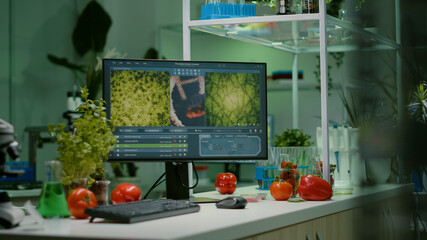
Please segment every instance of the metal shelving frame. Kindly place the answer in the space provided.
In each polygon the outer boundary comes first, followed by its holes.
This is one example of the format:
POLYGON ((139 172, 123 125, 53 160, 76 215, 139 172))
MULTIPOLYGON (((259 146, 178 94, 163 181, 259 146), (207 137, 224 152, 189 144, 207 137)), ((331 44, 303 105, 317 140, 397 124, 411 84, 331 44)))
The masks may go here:
MULTIPOLYGON (((371 49, 362 49, 365 50, 391 50, 400 48, 399 42, 396 42, 377 34, 356 26, 350 23, 337 19, 326 14, 326 0, 319 0, 319 13, 287 15, 260 16, 241 18, 230 18, 207 20, 190 20, 190 0, 183 0, 183 60, 191 60, 191 29, 229 38, 266 46, 289 52, 293 54, 292 78, 293 120, 293 128, 298 128, 299 103, 298 102, 298 77, 297 70, 298 54, 313 52, 319 53, 320 57, 320 74, 321 110, 322 149, 329 149, 328 110, 327 56, 328 50, 332 52, 361 50, 357 45, 344 43, 335 45, 333 44, 328 47, 328 38, 327 34, 328 27, 333 26, 336 30, 341 28, 364 37, 376 43, 372 45, 371 49), (242 34, 228 26, 234 26, 262 23, 291 24, 288 27, 291 31, 288 44, 270 39, 263 36, 257 36, 242 34), (298 23, 310 21, 318 23, 319 36, 318 41, 310 46, 298 46, 298 23)), ((329 182, 329 151, 322 151, 323 167, 323 175, 325 180, 329 182)), ((398 90, 400 87, 400 75, 397 78, 398 90)), ((399 19, 398 10, 396 10, 396 22, 399 19)), ((398 58, 397 63, 397 67, 401 66, 398 58)), ((397 8, 399 0, 395 0, 397 8)), ((398 34, 398 28, 396 30, 398 34)))

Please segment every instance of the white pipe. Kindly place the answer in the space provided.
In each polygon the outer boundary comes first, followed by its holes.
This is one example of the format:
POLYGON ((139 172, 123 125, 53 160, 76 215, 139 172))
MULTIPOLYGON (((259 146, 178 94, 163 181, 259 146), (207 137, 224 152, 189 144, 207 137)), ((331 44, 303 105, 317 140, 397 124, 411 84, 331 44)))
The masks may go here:
POLYGON ((15 17, 14 8, 14 1, 10 0, 9 1, 9 27, 8 25, 9 31, 9 75, 8 79, 9 89, 9 123, 15 126, 15 88, 14 84, 15 62, 15 43, 14 20, 14 15, 15 17))
POLYGON ((322 139, 323 177, 327 181, 329 182, 329 142, 328 119, 328 107, 327 103, 328 99, 327 64, 327 52, 326 29, 326 0, 319 0, 319 11, 320 15, 319 20, 320 46, 320 59, 321 85, 320 83, 321 91, 321 117, 322 139))
MULTIPOLYGON (((183 18, 183 60, 187 61, 191 60, 191 35, 189 26, 190 18, 190 0, 183 0, 182 4, 183 18)), ((188 186, 193 186, 193 171, 192 164, 188 162, 188 186)), ((189 196, 193 198, 193 189, 189 189, 189 196)))
POLYGON ((298 93, 298 69, 297 62, 298 56, 297 54, 293 54, 293 58, 292 75, 292 99, 293 109, 292 107, 293 113, 293 128, 298 130, 299 126, 299 103, 298 98, 299 100, 298 93))
POLYGON ((183 60, 191 60, 191 35, 189 26, 190 18, 190 0, 183 0, 182 4, 183 18, 183 60))

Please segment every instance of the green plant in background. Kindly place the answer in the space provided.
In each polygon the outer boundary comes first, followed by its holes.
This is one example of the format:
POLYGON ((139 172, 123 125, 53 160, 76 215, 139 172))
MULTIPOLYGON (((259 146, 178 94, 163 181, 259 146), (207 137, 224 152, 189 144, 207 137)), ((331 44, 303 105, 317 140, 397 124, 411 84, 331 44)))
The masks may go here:
MULTIPOLYGON (((339 69, 343 63, 344 53, 345 52, 332 52, 328 54, 334 59, 336 68, 339 69)), ((320 55, 318 55, 316 56, 318 64, 316 65, 316 69, 314 72, 316 79, 319 84, 316 88, 320 91, 320 80, 321 76, 320 67, 320 55)), ((332 66, 328 64, 327 68, 328 88, 328 95, 330 95, 330 91, 329 90, 333 88, 333 84, 332 79, 330 72, 330 71, 332 68, 332 66)))
POLYGON ((260 1, 264 3, 261 5, 267 6, 273 9, 273 10, 276 9, 276 0, 257 0, 252 2, 256 2, 256 4, 259 4, 260 1))
POLYGON ((108 14, 96 0, 91 0, 87 5, 78 19, 72 35, 72 40, 74 48, 79 57, 86 57, 86 64, 80 64, 72 63, 66 58, 62 58, 49 54, 47 56, 50 61, 55 64, 70 69, 75 75, 76 79, 80 86, 86 86, 94 99, 100 90, 102 81, 102 73, 99 61, 101 55, 104 49, 108 32, 112 24, 112 20, 108 14), (81 76, 82 73, 86 76, 85 82, 81 76))
POLYGON ((273 146, 276 147, 281 147, 302 146, 311 146, 313 143, 309 141, 311 139, 311 135, 307 134, 304 134, 303 130, 301 129, 285 129, 282 133, 281 135, 275 135, 273 141, 273 146))
POLYGON ((73 179, 78 178, 89 178, 89 184, 96 180, 105 179, 105 168, 106 160, 110 151, 114 150, 114 145, 117 141, 117 137, 113 135, 114 127, 106 117, 105 109, 104 105, 105 101, 101 99, 95 101, 88 99, 89 92, 87 88, 81 88, 83 102, 76 110, 84 115, 80 118, 74 121, 75 130, 73 132, 65 131, 65 124, 48 125, 48 131, 57 138, 56 140, 59 145, 56 151, 61 155, 56 159, 62 162, 63 172, 63 184, 68 185, 72 183, 73 179))
POLYGON ((418 122, 426 124, 427 122, 427 88, 425 88, 425 86, 427 84, 421 83, 416 87, 411 97, 411 102, 412 102, 409 106, 411 116, 418 122))
POLYGON ((118 163, 114 162, 116 163, 111 163, 114 175, 117 177, 134 177, 137 175, 137 171, 138 167, 133 163, 132 162, 126 163, 118 163))
MULTIPOLYGON (((144 55, 144 59, 160 59, 159 56, 159 52, 154 48, 152 47, 150 48, 146 51, 144 55)), ((161 59, 166 59, 166 57, 164 56, 162 56, 161 59)))
MULTIPOLYGON (((327 8, 327 14, 337 18, 339 17, 339 12, 342 6, 341 5, 346 1, 342 0, 326 0, 327 8)), ((358 0, 356 1, 352 1, 348 3, 352 6, 353 6, 355 12, 360 11, 365 3, 365 0, 358 0)))

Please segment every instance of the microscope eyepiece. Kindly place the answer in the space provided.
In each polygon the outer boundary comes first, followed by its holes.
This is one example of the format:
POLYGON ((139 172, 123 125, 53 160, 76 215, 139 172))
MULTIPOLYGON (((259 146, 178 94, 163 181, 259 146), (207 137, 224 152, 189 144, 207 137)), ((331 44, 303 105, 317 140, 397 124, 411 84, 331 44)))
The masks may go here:
POLYGON ((7 148, 7 150, 6 150, 10 157, 14 160, 17 160, 15 159, 19 158, 18 143, 15 141, 13 141, 7 148))

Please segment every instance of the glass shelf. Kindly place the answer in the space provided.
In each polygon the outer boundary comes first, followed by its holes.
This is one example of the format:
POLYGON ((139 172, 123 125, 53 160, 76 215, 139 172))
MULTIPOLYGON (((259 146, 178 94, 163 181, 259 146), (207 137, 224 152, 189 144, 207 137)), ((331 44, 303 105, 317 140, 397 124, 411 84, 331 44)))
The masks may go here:
MULTIPOLYGON (((302 53, 314 53, 319 52, 319 14, 298 14, 294 15, 285 15, 265 16, 241 18, 190 21, 188 25, 191 29, 237 40, 265 46, 297 54, 302 53)), ((347 22, 342 21, 331 16, 327 16, 327 47, 329 52, 355 51, 361 49, 358 43, 363 42, 363 50, 389 50, 398 49, 399 45, 393 41, 387 38, 347 22)))

